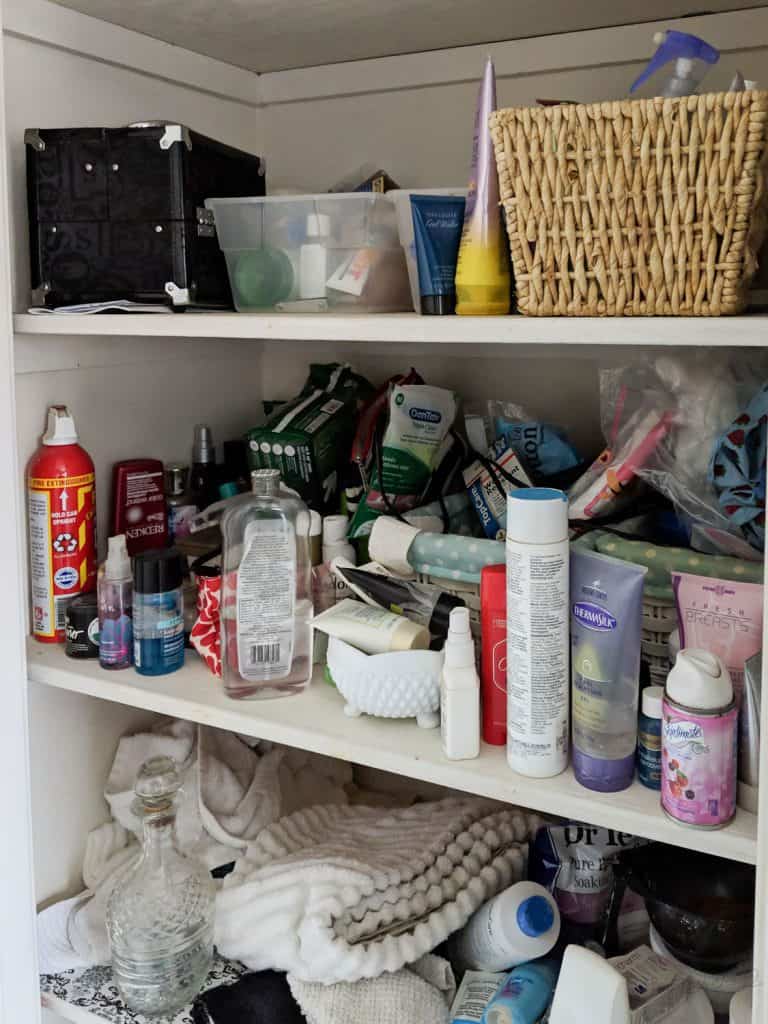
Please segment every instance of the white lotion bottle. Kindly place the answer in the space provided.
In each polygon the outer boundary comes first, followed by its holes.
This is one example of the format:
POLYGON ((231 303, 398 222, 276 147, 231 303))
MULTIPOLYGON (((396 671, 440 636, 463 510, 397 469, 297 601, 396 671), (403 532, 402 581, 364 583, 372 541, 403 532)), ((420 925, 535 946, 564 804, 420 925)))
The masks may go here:
POLYGON ((568 505, 564 491, 548 488, 528 488, 515 491, 508 496, 506 549, 507 571, 507 665, 508 729, 507 758, 509 766, 520 775, 537 778, 552 777, 564 771, 568 763, 569 729, 569 574, 568 505))
POLYGON ((474 645, 470 629, 468 608, 458 607, 450 611, 449 630, 444 649, 444 662, 441 677, 441 730, 442 748, 444 756, 452 760, 472 759, 479 756, 480 740, 480 680, 476 669, 474 645))
POLYGON ((306 225, 306 234, 307 240, 301 247, 299 253, 299 299, 325 298, 326 293, 328 245, 330 231, 330 216, 312 213, 307 216, 306 225))
POLYGON ((560 931, 560 916, 558 908, 549 892, 536 882, 521 881, 498 894, 478 909, 459 933, 451 939, 451 959, 463 969, 501 972, 545 955, 550 952, 558 940, 560 931))

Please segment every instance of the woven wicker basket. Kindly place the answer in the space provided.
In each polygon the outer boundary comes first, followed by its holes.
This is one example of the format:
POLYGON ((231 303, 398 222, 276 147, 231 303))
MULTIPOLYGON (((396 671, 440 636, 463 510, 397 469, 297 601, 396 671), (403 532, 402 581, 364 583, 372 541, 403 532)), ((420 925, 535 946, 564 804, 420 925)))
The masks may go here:
POLYGON ((519 312, 529 315, 715 315, 740 313, 746 307, 748 286, 756 268, 756 255, 765 234, 768 113, 768 91, 744 91, 685 97, 499 110, 490 121, 510 242, 519 312))

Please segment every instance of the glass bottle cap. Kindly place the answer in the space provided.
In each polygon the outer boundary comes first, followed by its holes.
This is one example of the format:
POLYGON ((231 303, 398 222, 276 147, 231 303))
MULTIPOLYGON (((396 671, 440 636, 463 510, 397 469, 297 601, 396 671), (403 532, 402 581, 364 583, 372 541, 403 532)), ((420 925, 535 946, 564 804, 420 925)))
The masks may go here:
POLYGON ((181 787, 182 781, 176 762, 168 756, 156 756, 143 763, 138 773, 134 789, 136 794, 144 808, 147 812, 162 811, 170 807, 176 794, 181 787))
POLYGON ((277 495, 280 482, 281 475, 279 470, 275 469, 259 469, 251 472, 252 488, 254 494, 262 496, 277 495))

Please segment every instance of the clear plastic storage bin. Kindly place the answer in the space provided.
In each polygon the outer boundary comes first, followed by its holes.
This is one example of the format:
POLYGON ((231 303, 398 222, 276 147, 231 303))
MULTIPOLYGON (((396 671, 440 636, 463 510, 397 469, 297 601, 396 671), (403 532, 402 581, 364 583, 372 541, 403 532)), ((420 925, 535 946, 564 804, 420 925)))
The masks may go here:
POLYGON ((207 200, 205 205, 214 212, 218 238, 226 259, 235 305, 239 312, 273 309, 284 312, 393 312, 411 310, 411 299, 406 264, 399 238, 395 206, 387 196, 370 193, 334 193, 321 195, 207 200))

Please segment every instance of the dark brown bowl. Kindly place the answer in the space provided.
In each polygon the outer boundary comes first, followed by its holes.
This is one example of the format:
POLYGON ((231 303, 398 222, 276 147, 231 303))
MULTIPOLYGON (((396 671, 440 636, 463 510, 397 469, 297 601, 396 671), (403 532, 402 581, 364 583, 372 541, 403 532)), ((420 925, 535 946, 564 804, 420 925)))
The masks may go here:
POLYGON ((754 921, 755 871, 752 866, 661 844, 651 844, 623 853, 620 859, 619 875, 629 887, 644 898, 651 921, 671 953, 682 962, 702 971, 722 972, 748 959, 752 952, 754 921))

